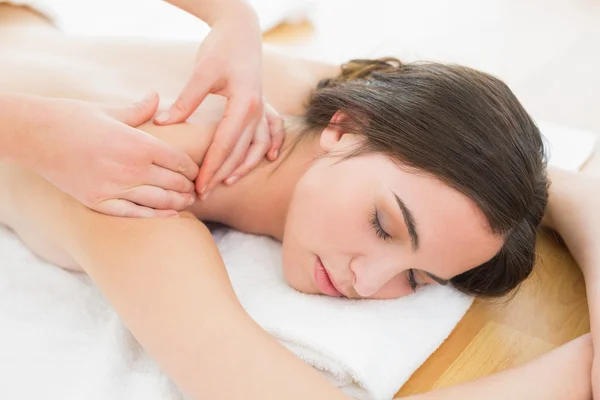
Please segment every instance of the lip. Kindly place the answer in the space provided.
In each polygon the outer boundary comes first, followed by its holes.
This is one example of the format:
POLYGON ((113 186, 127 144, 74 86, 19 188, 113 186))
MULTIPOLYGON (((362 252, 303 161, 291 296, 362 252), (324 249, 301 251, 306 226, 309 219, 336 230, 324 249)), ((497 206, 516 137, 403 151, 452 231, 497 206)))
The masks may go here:
POLYGON ((342 297, 343 295, 335 286, 328 272, 322 263, 320 257, 317 256, 314 271, 314 276, 317 287, 323 294, 334 297, 342 297))

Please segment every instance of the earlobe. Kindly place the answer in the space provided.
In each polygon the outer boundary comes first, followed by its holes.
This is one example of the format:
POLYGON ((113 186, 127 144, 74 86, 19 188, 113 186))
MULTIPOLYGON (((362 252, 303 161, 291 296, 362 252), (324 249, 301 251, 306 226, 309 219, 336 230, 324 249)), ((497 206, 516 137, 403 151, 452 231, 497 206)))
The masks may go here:
POLYGON ((338 110, 331 119, 329 124, 322 132, 320 138, 320 144, 321 148, 327 152, 331 151, 339 142, 341 138, 344 133, 342 126, 340 124, 344 121, 346 117, 344 113, 338 110))

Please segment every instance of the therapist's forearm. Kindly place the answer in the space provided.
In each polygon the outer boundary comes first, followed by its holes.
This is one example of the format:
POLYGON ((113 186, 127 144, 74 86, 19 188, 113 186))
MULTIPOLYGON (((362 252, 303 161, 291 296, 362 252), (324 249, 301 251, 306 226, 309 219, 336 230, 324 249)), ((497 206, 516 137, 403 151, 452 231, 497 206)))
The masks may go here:
POLYGON ((223 19, 240 18, 243 20, 258 24, 258 19, 253 9, 250 5, 247 0, 164 0, 167 2, 205 21, 208 25, 212 26, 218 21, 223 19))

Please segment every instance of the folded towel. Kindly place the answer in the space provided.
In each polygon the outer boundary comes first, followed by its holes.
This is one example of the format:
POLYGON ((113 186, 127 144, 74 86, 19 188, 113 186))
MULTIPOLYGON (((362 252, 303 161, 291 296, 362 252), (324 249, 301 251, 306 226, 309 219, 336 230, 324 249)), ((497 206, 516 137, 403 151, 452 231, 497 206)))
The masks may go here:
POLYGON ((408 297, 392 300, 354 300, 302 294, 292 289, 285 283, 280 266, 280 244, 270 239, 227 230, 223 236, 215 234, 234 288, 244 308, 254 320, 302 359, 319 370, 334 384, 355 398, 374 399, 390 399, 410 376, 445 339, 470 306, 472 299, 448 287, 438 286, 427 287, 408 297))
MULTIPOLYGON (((280 244, 270 239, 222 229, 214 234, 235 290, 244 308, 259 324, 299 357, 323 373, 326 378, 355 398, 390 399, 410 376, 445 339, 471 304, 472 299, 444 286, 427 287, 408 297, 394 300, 355 301, 299 293, 285 285, 280 268, 280 244)), ((81 399, 176 400, 184 398, 121 324, 119 318, 85 274, 72 273, 47 264, 36 257, 7 229, 0 226, 0 391, 0 399, 81 399)), ((550 162, 566 169, 578 169, 589 157, 595 141, 577 131, 560 128, 570 139, 564 144, 549 134, 549 147, 557 150, 550 162)))
MULTIPOLYGON (((161 0, 104 0, 100 1, 80 0, 0 0, 0 4, 4 2, 29 6, 50 18, 63 31, 70 34, 100 36, 106 37, 125 36, 200 41, 208 33, 208 27, 199 19, 161 0)), ((259 18, 260 25, 263 31, 267 31, 284 22, 292 22, 308 18, 314 5, 315 0, 249 0, 259 18)))

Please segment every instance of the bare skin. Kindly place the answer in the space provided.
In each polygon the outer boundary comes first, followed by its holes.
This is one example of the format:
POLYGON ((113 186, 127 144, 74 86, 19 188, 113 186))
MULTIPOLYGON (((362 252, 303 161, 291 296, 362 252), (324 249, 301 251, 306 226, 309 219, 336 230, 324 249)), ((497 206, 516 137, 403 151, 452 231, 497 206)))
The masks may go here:
MULTIPOLYGON (((297 359, 257 326, 244 312, 235 297, 215 245, 204 224, 186 213, 180 218, 145 220, 129 220, 101 215, 87 209, 33 173, 15 165, 3 164, 0 170, 0 181, 7 189, 0 193, 0 221, 14 229, 29 246, 41 256, 62 267, 81 268, 89 274, 139 341, 190 398, 213 397, 236 398, 243 394, 247 398, 346 398, 314 371, 297 359), (200 357, 208 348, 222 355, 218 364, 200 357), (202 315, 221 315, 218 320, 207 321, 202 315), (166 342, 180 344, 177 348, 164 346, 166 342), (142 312, 149 307, 153 309, 152 315, 142 312), (236 338, 245 337, 243 345, 236 338)), ((196 46, 143 44, 89 43, 83 40, 66 39, 49 26, 35 25, 40 30, 20 29, 32 23, 31 16, 20 15, 21 11, 0 6, 0 20, 10 16, 26 25, 0 25, 0 46, 6 73, 0 79, 0 90, 114 103, 133 101, 152 84, 168 103, 188 73, 170 60, 182 60, 193 55, 196 46), (145 77, 133 76, 131 67, 140 63, 148 66, 145 77)), ((521 368, 421 398, 477 398, 503 394, 500 398, 590 398, 591 340, 586 337, 521 368), (532 377, 551 374, 553 386, 529 387, 532 377)), ((268 55, 265 60, 265 92, 268 100, 281 114, 298 115, 302 113, 302 102, 320 78, 336 75, 339 67, 299 61, 268 55)), ((197 162, 201 161, 222 109, 222 101, 211 99, 204 103, 189 123, 165 128, 147 124, 141 128, 174 146, 186 150, 197 162)), ((577 188, 599 183, 559 173, 553 176, 554 185, 547 222, 561 233, 581 228, 559 218, 567 209, 562 198, 576 201, 568 194, 577 188)), ((226 202, 248 191, 248 186, 261 177, 259 170, 230 188, 215 190, 207 201, 192 208, 193 215, 217 220, 226 202)), ((257 218, 244 218, 244 209, 253 207, 258 200, 249 198, 240 204, 230 224, 239 229, 277 236, 276 228, 268 222, 260 225, 260 207, 257 218)), ((597 265, 598 254, 589 250, 588 235, 572 235, 570 242, 584 254, 583 265, 597 265)), ((274 168, 268 163, 261 168, 274 168)))

